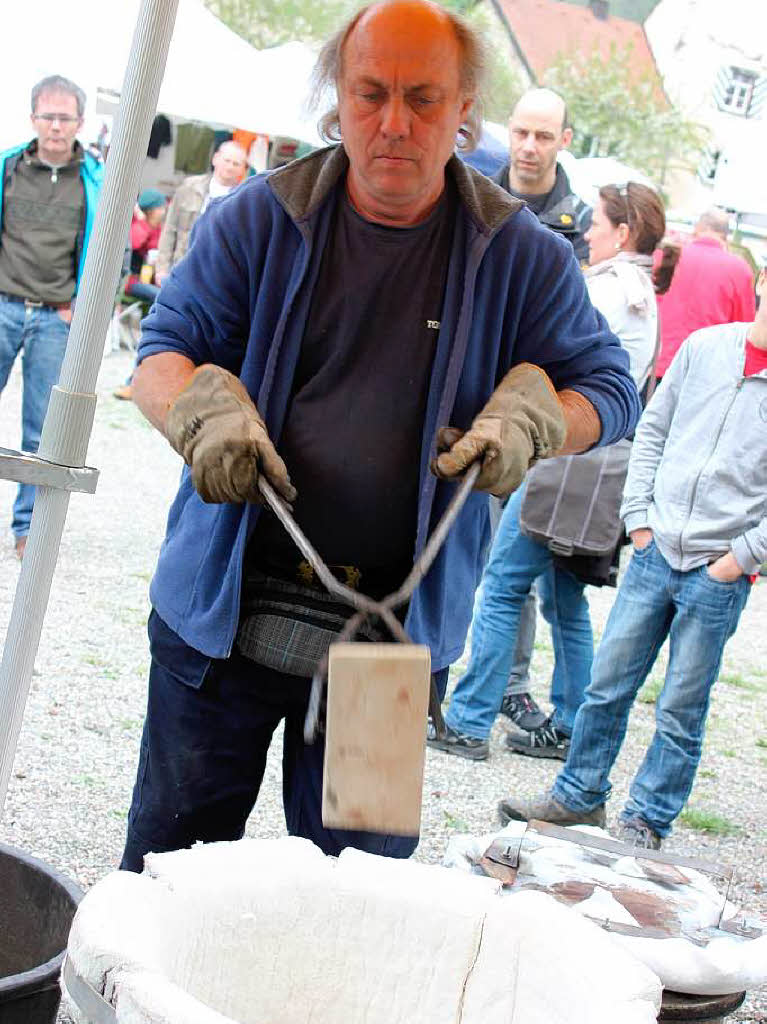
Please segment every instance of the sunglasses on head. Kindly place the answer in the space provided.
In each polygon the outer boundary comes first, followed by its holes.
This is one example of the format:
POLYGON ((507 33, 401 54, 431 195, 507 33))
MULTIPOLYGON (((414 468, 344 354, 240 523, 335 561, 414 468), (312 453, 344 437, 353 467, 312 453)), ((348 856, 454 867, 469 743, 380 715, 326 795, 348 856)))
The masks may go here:
POLYGON ((632 228, 631 213, 631 204, 629 190, 630 186, 635 183, 629 181, 619 183, 614 183, 613 186, 618 192, 619 197, 624 200, 626 208, 626 223, 630 232, 632 228))

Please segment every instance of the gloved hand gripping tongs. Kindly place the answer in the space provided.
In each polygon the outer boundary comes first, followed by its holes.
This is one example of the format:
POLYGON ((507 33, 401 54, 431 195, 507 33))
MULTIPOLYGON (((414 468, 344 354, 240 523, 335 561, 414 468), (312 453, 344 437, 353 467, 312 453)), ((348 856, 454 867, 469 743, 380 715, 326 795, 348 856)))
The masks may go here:
MULTIPOLYGON (((407 577, 397 591, 377 601, 343 584, 333 575, 295 521, 287 505, 262 474, 258 478, 258 487, 266 502, 278 518, 328 591, 356 609, 334 642, 350 642, 366 620, 377 617, 385 624, 394 639, 403 643, 413 643, 393 610, 406 603, 431 566, 456 518, 468 497, 481 471, 481 462, 476 462, 468 468, 447 508, 407 577)), ((320 729, 321 708, 327 680, 328 657, 326 654, 315 669, 304 728, 305 743, 313 743, 320 729)), ((439 697, 432 676, 429 701, 429 711, 437 736, 444 736, 445 728, 439 697)))

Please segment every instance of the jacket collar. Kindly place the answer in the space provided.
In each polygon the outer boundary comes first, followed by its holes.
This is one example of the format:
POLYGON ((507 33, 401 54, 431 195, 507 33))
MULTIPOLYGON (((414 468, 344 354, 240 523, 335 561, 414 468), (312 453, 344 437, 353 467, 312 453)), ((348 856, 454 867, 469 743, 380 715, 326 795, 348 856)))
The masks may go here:
POLYGON ((555 184, 549 196, 549 201, 546 208, 552 208, 566 198, 573 194, 569 179, 562 165, 557 162, 555 184))
MULTIPOLYGON (((268 178, 268 183, 276 197, 288 214, 297 224, 314 214, 347 171, 350 164, 342 144, 314 152, 271 173, 268 178)), ((452 156, 446 167, 456 184, 460 198, 481 233, 490 236, 512 215, 525 204, 500 189, 486 177, 452 156)))
MULTIPOLYGON (((545 213, 551 210, 565 199, 574 195, 567 175, 561 164, 557 163, 556 173, 554 186, 547 196, 546 205, 541 213, 545 213)), ((509 193, 509 180, 510 162, 508 161, 490 179, 509 193)))
POLYGON ((704 237, 694 237, 691 239, 689 244, 706 246, 710 248, 717 248, 723 251, 728 251, 726 243, 710 237, 702 236, 704 237))
POLYGON ((187 183, 191 186, 194 191, 204 198, 209 189, 210 183, 213 176, 211 171, 210 173, 193 176, 187 179, 187 183))
MULTIPOLYGON (((38 141, 35 137, 23 151, 23 158, 26 163, 39 167, 49 168, 51 165, 41 160, 38 149, 38 141)), ((59 170, 75 165, 79 166, 85 162, 85 151, 80 141, 75 139, 70 157, 66 163, 61 165, 57 165, 59 170)))

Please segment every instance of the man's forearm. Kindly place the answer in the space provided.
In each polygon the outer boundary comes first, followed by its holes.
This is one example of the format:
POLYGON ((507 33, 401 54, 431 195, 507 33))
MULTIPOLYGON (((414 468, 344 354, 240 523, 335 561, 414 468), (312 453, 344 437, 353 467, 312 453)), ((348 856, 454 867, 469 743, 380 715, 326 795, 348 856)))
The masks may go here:
POLYGON ((561 455, 568 455, 578 453, 587 450, 597 443, 601 436, 601 423, 598 413, 590 401, 578 391, 566 389, 557 393, 562 407, 567 428, 567 432, 563 446, 556 454, 561 455))
POLYGON ((195 364, 185 356, 172 352, 163 352, 147 357, 135 370, 132 381, 132 398, 145 417, 162 433, 166 434, 166 420, 169 404, 182 391, 195 369, 195 364))

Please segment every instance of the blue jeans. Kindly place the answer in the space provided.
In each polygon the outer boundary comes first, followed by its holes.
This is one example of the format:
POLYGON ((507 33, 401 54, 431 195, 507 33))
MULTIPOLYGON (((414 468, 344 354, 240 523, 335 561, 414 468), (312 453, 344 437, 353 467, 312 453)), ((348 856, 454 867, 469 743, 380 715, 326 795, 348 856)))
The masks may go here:
POLYGON ((516 695, 529 692, 530 687, 530 666, 534 649, 537 625, 537 606, 535 585, 531 590, 521 608, 513 662, 505 692, 506 695, 516 695))
MULTIPOLYGON (((537 613, 535 587, 533 587, 521 609, 514 658, 505 693, 511 695, 526 693, 530 686, 530 668, 535 642, 537 613)), ((502 499, 491 497, 489 503, 490 520, 493 540, 499 527, 505 505, 508 499, 502 499)))
POLYGON ((379 855, 404 858, 413 854, 419 838, 326 828, 321 817, 324 737, 305 745, 302 733, 311 682, 260 666, 234 651, 228 659, 212 660, 188 646, 152 611, 148 628, 152 656, 147 711, 121 869, 141 872, 144 854, 186 848, 197 841, 208 842, 240 839, 261 787, 270 741, 280 722, 284 720, 283 757, 283 801, 288 833, 310 839, 327 854, 336 856, 348 846, 379 855))
POLYGON ((624 739, 630 709, 667 636, 670 640, 669 662, 663 688, 656 705, 656 731, 642 764, 633 781, 622 819, 640 817, 663 837, 688 800, 699 762, 711 689, 719 673, 725 643, 734 632, 751 588, 746 576, 728 584, 713 579, 705 566, 686 572, 673 571, 653 543, 634 552, 609 617, 593 666, 592 679, 576 719, 567 761, 552 790, 556 798, 576 811, 589 811, 604 803, 610 794, 609 774, 624 739))
MULTIPOLYGON (((54 309, 47 307, 27 307, 23 302, 9 300, 0 296, 0 393, 4 388, 17 355, 22 352, 23 393, 22 404, 22 434, 21 447, 23 451, 36 453, 51 391, 58 380, 69 334, 69 327, 54 309)), ((13 509, 12 530, 17 537, 26 536, 29 531, 33 508, 35 488, 31 485, 20 484, 13 509)))
POLYGON ((499 708, 515 658, 521 612, 533 583, 537 578, 542 613, 551 625, 555 656, 555 666, 552 681, 553 720, 556 727, 569 734, 589 680, 593 653, 593 637, 584 587, 572 574, 554 567, 552 554, 547 548, 521 533, 518 522, 525 488, 520 488, 508 501, 496 534, 475 606, 472 627, 471 655, 467 671, 456 686, 446 718, 447 724, 456 731, 480 739, 488 737, 499 708))

